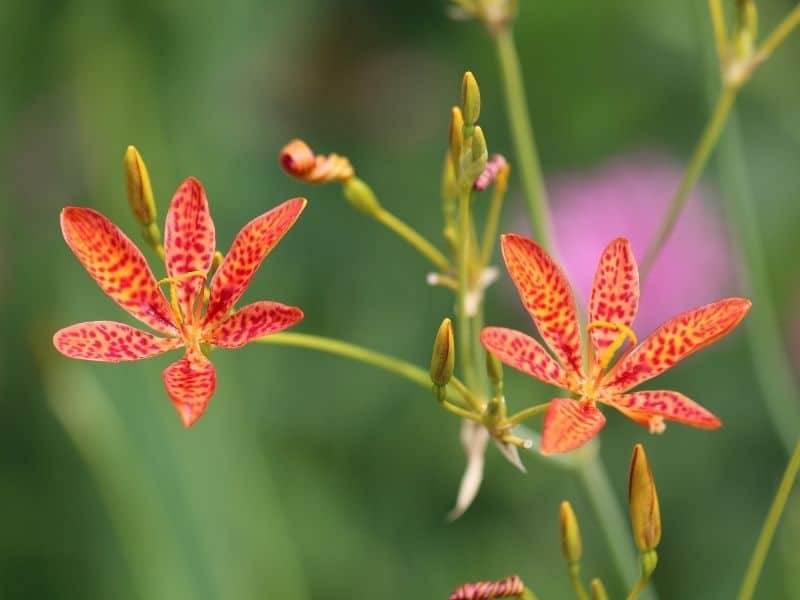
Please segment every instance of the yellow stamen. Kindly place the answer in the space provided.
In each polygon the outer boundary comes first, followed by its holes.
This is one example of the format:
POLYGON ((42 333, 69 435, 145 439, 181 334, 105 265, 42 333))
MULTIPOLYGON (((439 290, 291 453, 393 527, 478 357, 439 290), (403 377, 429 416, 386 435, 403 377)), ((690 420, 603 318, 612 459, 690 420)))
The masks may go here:
POLYGON ((181 274, 174 277, 166 277, 157 281, 156 285, 159 287, 166 284, 170 284, 170 304, 175 318, 178 325, 182 325, 185 318, 179 305, 177 295, 177 284, 181 281, 195 277, 200 277, 205 281, 207 276, 205 272, 197 270, 181 274))
POLYGON ((619 333, 614 340, 606 349, 600 359, 600 366, 601 370, 605 370, 615 354, 619 350, 626 340, 630 340, 634 347, 637 343, 637 339, 635 334, 631 328, 623 324, 600 320, 589 323, 587 331, 601 327, 615 330, 619 333))

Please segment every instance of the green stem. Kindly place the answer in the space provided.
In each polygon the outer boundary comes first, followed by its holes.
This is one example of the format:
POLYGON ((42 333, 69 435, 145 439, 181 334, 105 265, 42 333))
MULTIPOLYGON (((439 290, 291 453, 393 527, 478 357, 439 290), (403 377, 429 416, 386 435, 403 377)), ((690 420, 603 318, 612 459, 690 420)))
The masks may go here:
POLYGON ((382 208, 371 214, 377 221, 384 225, 406 241, 421 254, 427 258, 436 268, 443 272, 447 272, 450 268, 450 263, 444 254, 429 241, 412 227, 390 212, 382 208))
POLYGON ((792 366, 784 350, 784 345, 768 274, 769 267, 764 248, 758 213, 748 180, 746 163, 735 111, 729 129, 720 146, 718 166, 721 194, 727 201, 724 205, 726 217, 741 256, 740 260, 734 261, 739 269, 739 277, 754 305, 745 324, 757 379, 762 391, 769 418, 788 454, 792 450, 800 432, 800 407, 796 400, 800 395, 792 366))
POLYGON ((640 596, 646 585, 649 578, 641 576, 637 581, 634 587, 628 595, 626 600, 637 600, 640 596))
POLYGON ((755 590, 762 568, 785 506, 800 469, 800 440, 799 438, 785 470, 781 481, 761 531, 740 589, 737 598, 741 600, 750 600, 755 590))
POLYGON ((530 407, 522 410, 509 417, 507 420, 510 425, 517 425, 530 418, 538 415, 546 411, 551 403, 547 402, 530 407))
POLYGON ((509 26, 496 33, 494 37, 504 89, 511 134, 520 171, 531 222, 531 230, 538 241, 546 250, 552 250, 548 201, 526 99, 520 63, 514 41, 513 34, 509 26))
POLYGON ((657 233, 646 252, 640 270, 642 281, 646 279, 659 253, 669 238, 687 200, 723 130, 729 114, 737 95, 738 87, 727 86, 720 95, 710 118, 696 147, 676 193, 672 200, 666 216, 657 233))
POLYGON ((472 389, 476 389, 477 379, 475 370, 470 317, 467 310, 467 300, 470 288, 469 281, 470 249, 470 212, 471 188, 465 188, 460 191, 459 202, 459 229, 458 240, 459 246, 458 269, 457 316, 458 339, 456 341, 459 348, 459 357, 467 386, 472 389))
POLYGON ((758 62, 764 62, 772 53, 800 23, 800 4, 798 4, 766 39, 757 52, 757 58, 758 62))
POLYGON ((261 343, 300 347, 316 350, 345 357, 380 368, 405 378, 425 388, 430 388, 432 384, 428 371, 402 360, 349 343, 329 338, 309 334, 284 332, 270 335, 254 340, 261 343))
POLYGON ((580 578, 580 569, 578 563, 569 564, 569 572, 571 583, 577 599, 580 600, 589 600, 589 596, 580 578))
POLYGON ((479 263, 481 270, 485 269, 490 263, 496 242, 497 233, 500 215, 507 188, 507 179, 509 169, 507 165, 497 176, 491 199, 489 208, 485 223, 481 246, 479 263))

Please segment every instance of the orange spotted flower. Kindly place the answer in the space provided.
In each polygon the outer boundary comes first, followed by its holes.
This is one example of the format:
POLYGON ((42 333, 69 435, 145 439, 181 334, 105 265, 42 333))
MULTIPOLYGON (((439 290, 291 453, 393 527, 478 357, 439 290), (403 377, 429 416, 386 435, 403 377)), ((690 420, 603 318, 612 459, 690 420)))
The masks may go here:
POLYGON ((665 419, 705 429, 715 429, 721 426, 720 420, 706 409, 676 391, 641 391, 627 393, 631 388, 660 374, 685 357, 727 334, 744 318, 751 305, 748 299, 729 298, 686 312, 668 321, 638 345, 631 327, 637 312, 639 300, 638 268, 628 241, 622 238, 612 241, 601 255, 589 300, 588 355, 585 368, 577 311, 571 289, 561 269, 543 249, 534 242, 518 235, 505 235, 502 239, 502 250, 507 269, 532 320, 554 357, 536 340, 518 331, 496 327, 485 327, 481 334, 482 344, 503 362, 546 383, 568 390, 579 399, 557 398, 550 401, 544 418, 541 445, 542 454, 567 452, 585 444, 603 428, 606 419, 597 407, 598 403, 610 405, 654 433, 663 432, 665 419), (611 367, 612 360, 628 339, 632 344, 611 367))
POLYGON ((242 228, 206 289, 206 283, 215 252, 215 230, 204 189, 198 180, 189 177, 179 187, 172 200, 166 220, 164 246, 167 278, 157 282, 139 249, 118 227, 100 213, 89 208, 67 207, 61 212, 61 227, 66 243, 104 292, 130 314, 166 337, 160 337, 119 322, 101 321, 79 323, 57 331, 53 341, 57 350, 69 357, 95 361, 113 362, 137 360, 182 347, 187 348, 184 357, 168 366, 162 374, 165 388, 186 427, 191 426, 204 412, 216 388, 216 371, 206 355, 209 347, 238 348, 256 338, 280 331, 300 321, 303 316, 301 309, 269 301, 255 302, 231 313, 263 260, 292 226, 304 208, 307 200, 300 198, 289 200, 253 220, 242 228), (159 288, 163 282, 170 285, 170 301, 159 288))

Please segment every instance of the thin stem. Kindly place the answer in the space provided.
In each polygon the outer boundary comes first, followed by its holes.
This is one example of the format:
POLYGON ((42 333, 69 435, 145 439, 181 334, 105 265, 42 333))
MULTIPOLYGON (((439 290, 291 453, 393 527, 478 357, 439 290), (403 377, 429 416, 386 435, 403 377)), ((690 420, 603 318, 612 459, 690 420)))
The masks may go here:
POLYGON ((773 31, 762 44, 756 55, 758 62, 762 62, 768 58, 772 53, 800 23, 800 4, 798 4, 773 31))
POLYGON ((536 416, 546 411, 550 404, 549 402, 540 404, 521 410, 508 418, 507 422, 512 425, 516 425, 521 423, 529 418, 536 416))
POLYGON ((498 174, 496 178, 486 220, 482 239, 479 263, 482 269, 489 265, 491 260, 496 241, 498 227, 501 211, 507 188, 508 174, 510 170, 507 164, 498 174))
POLYGON ((769 278, 770 267, 764 250, 763 235, 759 226, 759 212, 747 177, 747 166, 735 111, 729 129, 720 146, 718 167, 721 196, 727 200, 724 204, 725 214, 741 257, 735 261, 746 294, 752 301, 754 307, 744 324, 747 333, 756 375, 770 420, 788 455, 792 450, 800 431, 800 407, 796 400, 800 395, 794 371, 784 349, 784 342, 769 278))
POLYGON ((640 576, 636 583, 634 587, 628 595, 626 600, 636 600, 639 598, 647 583, 649 578, 648 577, 640 576))
POLYGON ((800 468, 800 440, 799 438, 785 470, 785 471, 762 528, 739 592, 737 596, 738 600, 750 600, 754 592, 771 543, 776 531, 782 514, 800 468))
POLYGON ((458 337, 456 341, 459 348, 459 356, 467 386, 471 388, 475 387, 477 382, 474 367, 470 318, 467 309, 468 296, 470 288, 469 281, 470 246, 470 213, 471 189, 467 188, 461 190, 459 198, 459 228, 458 241, 459 245, 458 268, 457 319, 458 337))
POLYGON ((511 29, 507 27, 498 32, 494 36, 505 94, 511 134, 520 171, 531 222, 531 229, 538 242, 548 251, 553 250, 550 229, 550 217, 547 196, 526 99, 521 68, 511 29))
POLYGON ((479 399, 478 400, 466 385, 462 381, 455 377, 453 377, 450 381, 448 385, 452 385, 455 390, 460 394, 471 408, 478 413, 482 413, 485 408, 479 399))
POLYGON ((425 370, 405 361, 349 343, 329 338, 308 334, 283 332, 259 338, 253 341, 268 344, 301 347, 320 351, 345 357, 386 370, 409 380, 425 388, 430 388, 432 384, 429 373, 425 370))
POLYGON ((709 9, 711 16, 718 58, 720 62, 720 65, 724 64, 725 58, 727 51, 727 33, 724 13, 721 0, 709 0, 709 9))
POLYGON ((574 564, 569 565, 569 572, 571 583, 577 599, 580 600, 589 600, 589 596, 580 577, 580 570, 578 564, 574 562, 574 564))
POLYGON ((659 253, 669 238, 692 189, 703 170, 714 147, 723 129, 738 92, 738 87, 727 86, 720 95, 711 116, 697 145, 677 191, 672 200, 666 216, 646 253, 640 269, 642 281, 646 279, 659 253))
POLYGON ((446 273, 450 268, 450 263, 444 254, 429 241, 412 227, 387 210, 382 208, 371 214, 376 220, 384 225, 406 241, 440 270, 446 273))

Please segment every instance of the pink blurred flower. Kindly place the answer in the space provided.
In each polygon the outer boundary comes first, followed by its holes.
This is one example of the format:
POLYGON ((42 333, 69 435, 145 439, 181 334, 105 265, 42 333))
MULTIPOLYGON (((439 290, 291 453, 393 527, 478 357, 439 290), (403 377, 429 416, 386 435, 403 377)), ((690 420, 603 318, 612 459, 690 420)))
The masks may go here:
MULTIPOLYGON (((621 236, 629 239, 637 259, 641 260, 663 219, 670 201, 678 187, 683 171, 681 165, 658 153, 639 153, 613 159, 589 172, 557 175, 550 186, 557 253, 582 305, 586 306, 597 257, 610 240, 621 236)), ((701 185, 693 191, 673 232, 654 264, 650 275, 642 288, 642 301, 636 323, 637 334, 647 334, 674 314, 711 302, 728 294, 733 286, 734 268, 724 230, 711 205, 708 189, 701 185)))

